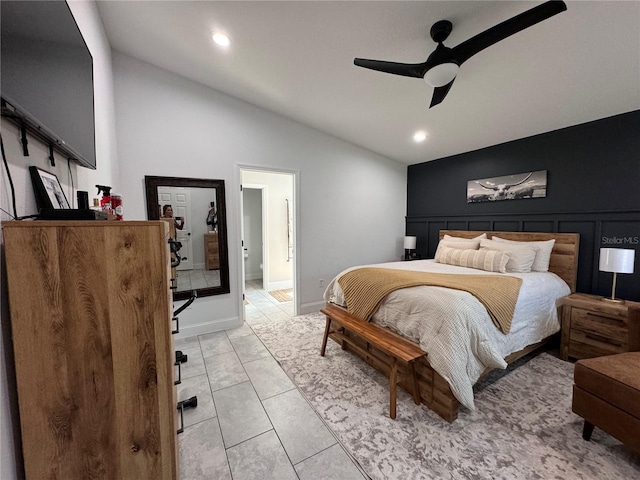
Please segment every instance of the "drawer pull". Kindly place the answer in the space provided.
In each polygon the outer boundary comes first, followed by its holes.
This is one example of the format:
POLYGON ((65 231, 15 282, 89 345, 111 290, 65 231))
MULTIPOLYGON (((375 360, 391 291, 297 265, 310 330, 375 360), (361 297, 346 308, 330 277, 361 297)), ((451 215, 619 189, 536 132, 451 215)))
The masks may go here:
POLYGON ((181 362, 177 361, 173 365, 178 367, 178 380, 174 381, 174 385, 178 385, 181 384, 181 362))
POLYGON ((179 332, 179 318, 176 316, 171 319, 176 322, 176 329, 171 332, 173 334, 178 334, 179 332))
POLYGON ((585 334, 585 338, 597 341, 619 347, 622 347, 622 344, 613 340, 613 339, 592 334, 585 334))
POLYGON ((590 312, 586 312, 586 315, 592 317, 603 318, 607 320, 616 321, 614 322, 624 323, 624 320, 619 318, 612 317, 606 316, 596 313, 590 312))

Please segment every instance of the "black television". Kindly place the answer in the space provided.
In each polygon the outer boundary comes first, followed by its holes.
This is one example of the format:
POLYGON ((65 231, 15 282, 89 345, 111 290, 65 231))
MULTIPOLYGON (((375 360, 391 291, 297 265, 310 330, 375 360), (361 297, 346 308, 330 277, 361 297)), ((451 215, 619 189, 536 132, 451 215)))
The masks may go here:
POLYGON ((0 1, 1 53, 1 70, 0 83, 2 116, 22 127, 72 161, 89 168, 96 169, 93 73, 93 59, 66 1, 0 1))

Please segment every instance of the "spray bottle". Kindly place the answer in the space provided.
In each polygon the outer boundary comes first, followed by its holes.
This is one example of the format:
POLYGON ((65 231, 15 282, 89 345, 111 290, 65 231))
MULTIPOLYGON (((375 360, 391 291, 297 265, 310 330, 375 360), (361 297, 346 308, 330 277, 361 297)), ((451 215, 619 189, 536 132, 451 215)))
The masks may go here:
POLYGON ((111 203, 111 186, 97 185, 96 186, 98 189, 98 194, 102 193, 103 194, 100 201, 100 205, 103 211, 109 215, 113 215, 113 211, 111 203))

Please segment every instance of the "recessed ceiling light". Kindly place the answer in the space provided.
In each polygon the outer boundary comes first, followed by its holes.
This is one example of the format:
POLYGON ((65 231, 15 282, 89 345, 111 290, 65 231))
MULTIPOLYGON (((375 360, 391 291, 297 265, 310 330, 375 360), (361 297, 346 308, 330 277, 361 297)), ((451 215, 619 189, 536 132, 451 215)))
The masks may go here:
POLYGON ((413 136, 413 138, 414 142, 419 143, 423 142, 425 141, 427 137, 427 133, 424 131, 417 131, 413 136))
POLYGON ((230 44, 230 38, 225 34, 221 32, 212 32, 212 38, 214 42, 218 45, 222 47, 228 47, 230 44))

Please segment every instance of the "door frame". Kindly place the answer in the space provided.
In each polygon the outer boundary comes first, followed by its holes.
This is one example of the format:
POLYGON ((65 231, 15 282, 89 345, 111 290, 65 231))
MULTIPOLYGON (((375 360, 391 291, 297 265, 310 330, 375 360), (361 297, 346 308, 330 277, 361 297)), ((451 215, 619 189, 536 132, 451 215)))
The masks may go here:
MULTIPOLYGON (((242 204, 242 170, 262 172, 265 173, 287 174, 292 176, 293 184, 293 248, 292 268, 293 278, 293 295, 294 317, 300 310, 300 263, 299 259, 300 243, 299 239, 300 211, 299 205, 300 191, 300 174, 299 170, 286 169, 245 164, 236 164, 236 179, 238 204, 240 208, 236 229, 239 246, 237 258, 239 276, 238 274, 239 298, 239 311, 243 320, 246 320, 245 316, 244 299, 245 295, 244 284, 244 250, 242 244, 243 219, 242 204)), ((263 202, 263 209, 266 203, 263 202)))

